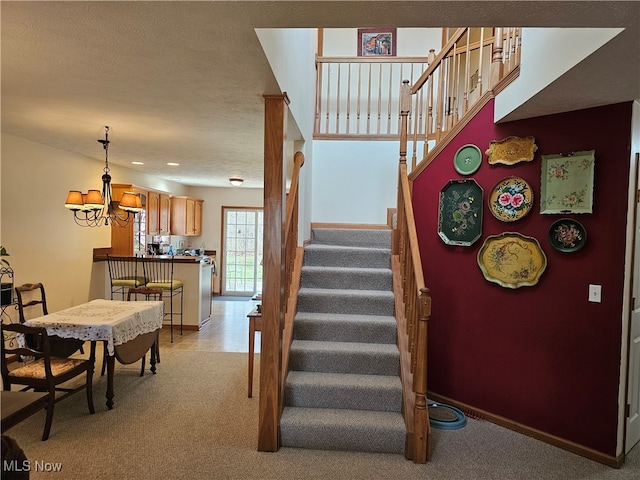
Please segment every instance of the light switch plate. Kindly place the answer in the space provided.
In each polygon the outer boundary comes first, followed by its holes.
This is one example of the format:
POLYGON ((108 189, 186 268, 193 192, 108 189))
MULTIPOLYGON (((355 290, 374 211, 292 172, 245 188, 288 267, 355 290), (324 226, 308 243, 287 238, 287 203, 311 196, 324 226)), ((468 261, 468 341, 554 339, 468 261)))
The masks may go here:
POLYGON ((599 285, 590 284, 589 287, 589 294, 588 298, 589 302, 601 303, 601 297, 602 287, 603 286, 599 285))

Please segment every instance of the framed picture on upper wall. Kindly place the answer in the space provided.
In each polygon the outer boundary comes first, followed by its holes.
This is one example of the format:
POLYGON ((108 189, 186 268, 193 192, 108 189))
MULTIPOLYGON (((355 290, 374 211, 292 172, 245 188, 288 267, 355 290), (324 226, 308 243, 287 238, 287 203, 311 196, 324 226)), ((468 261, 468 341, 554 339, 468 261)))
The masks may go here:
POLYGON ((358 41, 357 56, 396 56, 396 28, 368 28, 366 29, 358 29, 358 41))

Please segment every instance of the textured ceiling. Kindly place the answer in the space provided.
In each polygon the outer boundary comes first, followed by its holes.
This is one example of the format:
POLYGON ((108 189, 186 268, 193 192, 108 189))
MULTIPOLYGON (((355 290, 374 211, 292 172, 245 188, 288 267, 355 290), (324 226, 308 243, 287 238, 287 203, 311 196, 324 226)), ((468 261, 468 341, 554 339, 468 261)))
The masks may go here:
POLYGON ((105 124, 110 126, 110 163, 129 166, 131 161, 144 161, 140 170, 189 185, 227 186, 230 175, 246 178, 245 186, 261 188, 263 175, 263 94, 281 94, 253 28, 395 26, 399 27, 482 26, 559 26, 566 27, 625 26, 627 30, 588 62, 584 62, 511 115, 513 119, 640 98, 640 2, 519 2, 497 1, 457 2, 352 1, 162 2, 1 2, 1 89, 2 131, 47 145, 101 160, 104 154, 96 140, 103 137, 105 124), (179 162, 180 167, 167 167, 166 162, 179 162))

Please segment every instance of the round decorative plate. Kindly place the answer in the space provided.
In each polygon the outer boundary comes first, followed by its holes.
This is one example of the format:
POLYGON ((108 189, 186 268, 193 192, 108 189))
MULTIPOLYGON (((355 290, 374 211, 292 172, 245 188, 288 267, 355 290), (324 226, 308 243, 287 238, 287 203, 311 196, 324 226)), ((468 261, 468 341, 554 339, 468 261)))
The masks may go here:
POLYGON ((535 285, 546 268, 547 264, 547 258, 536 238, 525 236, 515 232, 505 232, 501 234, 487 237, 477 256, 477 262, 486 280, 496 283, 505 288, 516 288, 535 285))
POLYGON ((524 179, 514 176, 502 179, 494 186, 490 193, 488 200, 488 207, 492 214, 499 220, 506 222, 513 222, 523 217, 528 214, 532 207, 534 198, 533 191, 529 184, 524 179))
POLYGON ((461 147, 456 153, 454 157, 454 167, 457 172, 463 175, 470 175, 478 170, 482 162, 482 154, 479 148, 472 144, 468 144, 461 147))
POLYGON ((568 218, 563 218, 553 223, 549 229, 548 234, 548 238, 550 243, 553 248, 561 252, 574 252, 579 250, 585 245, 587 238, 587 234, 585 228, 578 221, 568 218))

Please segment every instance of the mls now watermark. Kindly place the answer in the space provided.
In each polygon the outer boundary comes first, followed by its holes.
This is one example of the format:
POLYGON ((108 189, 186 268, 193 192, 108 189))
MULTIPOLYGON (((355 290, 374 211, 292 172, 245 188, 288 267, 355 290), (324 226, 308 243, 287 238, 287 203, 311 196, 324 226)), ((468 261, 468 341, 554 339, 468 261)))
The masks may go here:
POLYGON ((62 463, 60 462, 32 461, 26 460, 21 461, 19 460, 3 460, 3 467, 2 471, 6 473, 9 472, 60 472, 62 469, 62 463))

